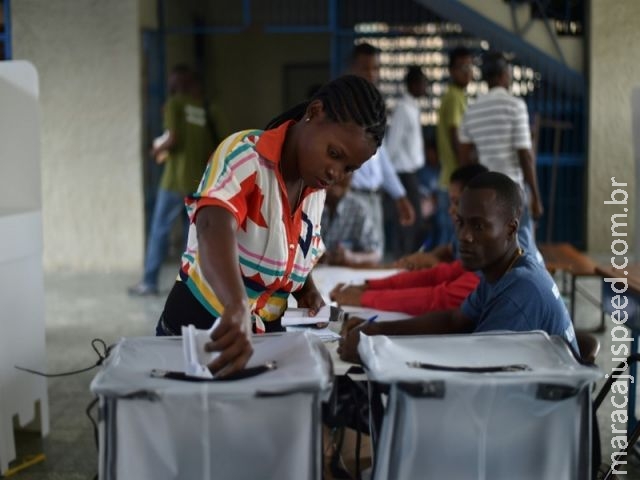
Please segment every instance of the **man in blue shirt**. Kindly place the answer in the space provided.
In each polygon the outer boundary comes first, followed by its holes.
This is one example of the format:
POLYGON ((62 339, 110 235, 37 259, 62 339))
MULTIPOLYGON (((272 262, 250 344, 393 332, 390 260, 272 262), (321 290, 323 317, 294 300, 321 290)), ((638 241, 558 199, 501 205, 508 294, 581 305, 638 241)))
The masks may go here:
POLYGON ((467 185, 461 197, 456 218, 456 231, 459 244, 459 256, 465 269, 481 271, 481 282, 459 309, 430 313, 410 319, 392 322, 370 323, 354 330, 363 320, 351 318, 345 327, 344 338, 339 349, 340 357, 348 361, 358 361, 357 346, 360 332, 370 335, 403 335, 469 333, 503 330, 516 331, 545 330, 548 334, 561 336, 579 353, 571 320, 553 279, 538 261, 519 247, 517 235, 523 205, 517 184, 505 175, 495 172, 487 172, 474 177, 467 185))

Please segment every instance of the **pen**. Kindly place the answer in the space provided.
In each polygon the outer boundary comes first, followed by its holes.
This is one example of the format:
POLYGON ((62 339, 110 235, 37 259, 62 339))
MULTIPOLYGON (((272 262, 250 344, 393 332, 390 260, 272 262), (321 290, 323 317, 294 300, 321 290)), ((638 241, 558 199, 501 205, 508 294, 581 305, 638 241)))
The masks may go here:
POLYGON ((375 322, 375 321, 378 317, 378 315, 377 314, 372 316, 367 319, 357 327, 357 328, 361 329, 368 325, 369 325, 375 322))

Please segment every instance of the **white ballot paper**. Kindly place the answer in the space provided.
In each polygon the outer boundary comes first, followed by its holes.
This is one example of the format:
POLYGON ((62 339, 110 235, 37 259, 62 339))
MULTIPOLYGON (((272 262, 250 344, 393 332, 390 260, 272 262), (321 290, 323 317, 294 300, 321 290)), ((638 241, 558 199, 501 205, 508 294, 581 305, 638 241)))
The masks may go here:
POLYGON ((182 341, 185 364, 184 370, 186 375, 205 378, 214 378, 207 365, 212 362, 221 352, 206 352, 204 346, 210 339, 210 335, 217 326, 219 321, 219 318, 209 330, 204 330, 196 329, 194 325, 182 326, 182 341))
POLYGON ((325 305, 318 310, 317 314, 313 317, 309 316, 309 308, 288 308, 285 312, 280 323, 283 327, 300 325, 314 325, 318 323, 328 323, 330 320, 331 308, 329 305, 325 305))

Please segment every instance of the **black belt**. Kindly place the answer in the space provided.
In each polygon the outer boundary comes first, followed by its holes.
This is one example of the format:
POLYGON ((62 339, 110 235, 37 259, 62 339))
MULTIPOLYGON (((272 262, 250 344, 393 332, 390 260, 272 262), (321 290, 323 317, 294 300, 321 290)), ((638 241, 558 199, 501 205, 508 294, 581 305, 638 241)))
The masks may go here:
POLYGON ((351 189, 353 192, 366 194, 371 195, 375 195, 379 193, 380 191, 380 189, 370 189, 358 188, 354 188, 352 187, 351 189))

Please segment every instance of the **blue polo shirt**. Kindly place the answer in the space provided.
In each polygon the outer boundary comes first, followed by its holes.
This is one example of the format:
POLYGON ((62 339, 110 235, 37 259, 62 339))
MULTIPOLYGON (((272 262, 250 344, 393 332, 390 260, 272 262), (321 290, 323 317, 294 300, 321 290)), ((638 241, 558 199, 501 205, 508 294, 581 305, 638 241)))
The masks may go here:
POLYGON ((571 319, 555 283, 544 267, 528 253, 519 258, 511 269, 492 285, 481 275, 480 285, 467 297, 461 308, 463 313, 474 321, 476 326, 474 332, 482 332, 499 330, 520 331, 542 330, 551 335, 561 336, 569 342, 576 352, 579 352, 571 319))

